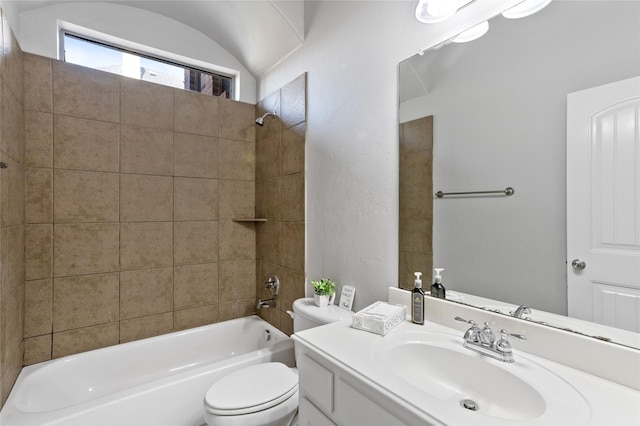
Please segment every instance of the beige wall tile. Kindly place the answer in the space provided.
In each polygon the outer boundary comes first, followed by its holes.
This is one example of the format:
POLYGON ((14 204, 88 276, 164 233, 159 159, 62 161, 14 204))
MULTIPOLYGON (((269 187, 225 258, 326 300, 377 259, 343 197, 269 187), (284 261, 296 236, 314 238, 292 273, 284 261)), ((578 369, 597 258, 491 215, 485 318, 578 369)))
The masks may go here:
POLYGON ((218 321, 218 305, 209 305, 200 307, 174 311, 174 330, 177 331, 215 323, 218 321))
POLYGON ((405 155, 403 163, 404 163, 404 173, 405 179, 403 183, 407 186, 414 186, 425 185, 423 184, 432 180, 432 169, 431 152, 427 151, 422 151, 405 155))
POLYGON ((105 324, 55 333, 53 335, 53 358, 59 358, 68 355, 114 345, 119 343, 119 323, 115 323, 105 324))
POLYGON ((173 220, 173 178, 166 176, 138 175, 120 174, 120 220, 124 222, 139 221, 169 221, 173 220))
POLYGON ((180 178, 176 177, 174 180, 174 220, 179 221, 202 220, 218 220, 218 180, 212 179, 186 178, 180 178))
POLYGON ((3 332, 2 335, 2 347, 0 347, 1 355, 5 367, 9 357, 17 356, 20 361, 22 358, 21 346, 23 338, 23 291, 20 289, 13 292, 3 299, 1 316, 3 332))
POLYGON ((236 261, 224 261, 220 262, 219 289, 219 293, 220 303, 226 303, 241 299, 256 298, 256 260, 238 260, 236 261))
POLYGON ((21 340, 17 345, 6 348, 3 360, 4 371, 0 379, 0 392, 2 401, 6 401, 13 386, 20 372, 23 365, 23 343, 21 340))
POLYGON ((46 168, 33 168, 27 167, 25 171, 25 182, 26 186, 25 193, 25 217, 26 223, 49 223, 53 222, 53 173, 52 169, 46 168))
POLYGON ((53 331, 55 332, 119 321, 119 273, 108 273, 110 274, 87 275, 54 279, 53 304, 53 331))
POLYGON ((283 132, 282 137, 282 161, 281 159, 282 174, 284 175, 304 172, 305 168, 305 123, 301 123, 283 132))
POLYGON ((173 268, 168 268, 128 271, 124 271, 120 273, 120 319, 126 319, 146 316, 149 315, 169 312, 173 310, 173 268))
POLYGON ((24 339, 24 365, 26 366, 50 360, 52 356, 52 334, 48 334, 29 338, 24 339))
POLYGON ((15 225, 17 226, 4 227, 0 228, 0 277, 0 301, 6 301, 9 295, 18 291, 24 280, 24 225, 15 225))
POLYGON ((119 217, 119 175, 116 173, 94 172, 67 170, 55 169, 54 174, 54 221, 58 223, 79 222, 117 222, 119 217))
POLYGON ((173 265, 173 222, 141 222, 137 223, 121 223, 120 252, 120 264, 121 270, 125 270, 166 267, 173 265))
POLYGON ((288 268, 302 271, 304 270, 305 242, 304 223, 290 222, 282 222, 281 227, 281 259, 282 265, 288 268))
POLYGON ((174 89, 175 131, 179 132, 195 134, 207 136, 218 136, 218 117, 219 101, 218 97, 211 96, 179 89, 174 89))
POLYGON ((53 225, 49 224, 33 224, 25 226, 25 274, 27 280, 51 278, 53 273, 53 225))
POLYGON ((205 264, 182 266, 176 266, 174 270, 174 309, 178 310, 196 307, 206 305, 218 304, 218 263, 205 264))
POLYGON ((119 263, 119 224, 100 224, 57 224, 54 228, 54 276, 56 277, 117 271, 119 263))
POLYGON ((217 138, 180 133, 174 133, 174 175, 188 177, 217 178, 219 167, 218 162, 219 146, 217 138))
POLYGON ((431 151, 433 144, 433 116, 429 116, 423 118, 403 123, 401 127, 402 135, 402 146, 406 153, 412 153, 424 151, 431 151))
MULTIPOLYGON (((305 275, 304 271, 297 271, 285 268, 282 268, 279 275, 280 281, 280 292, 281 310, 291 310, 294 301, 305 296, 305 275)), ((339 299, 339 295, 337 295, 337 299, 339 299)), ((336 299, 336 304, 339 302, 336 299)))
MULTIPOLYGON (((28 337, 44 335, 52 332, 53 310, 53 283, 51 279, 28 281, 25 284, 25 303, 24 334, 25 338, 28 337)), ((51 344, 49 336, 49 354, 51 344)))
POLYGON ((256 311, 256 298, 249 298, 247 299, 243 299, 219 305, 219 321, 225 321, 238 318, 254 315, 256 311))
POLYGON ((173 176, 173 132, 164 130, 134 126, 122 125, 120 139, 120 171, 123 173, 131 173, 173 176))
POLYGON ((219 175, 220 179, 225 179, 246 180, 251 181, 255 180, 255 143, 226 139, 219 139, 219 175))
POLYGON ((281 245, 281 222, 277 221, 273 222, 268 221, 258 226, 258 238, 259 256, 262 260, 276 264, 281 264, 281 254, 282 250, 281 245))
POLYGON ((282 122, 280 118, 280 91, 278 90, 261 100, 256 109, 256 116, 259 117, 268 112, 275 112, 279 117, 268 117, 264 122, 264 126, 257 128, 257 139, 261 139, 263 140, 281 132, 282 130, 282 122))
POLYGON ((195 222, 175 222, 174 227, 174 265, 184 265, 208 263, 214 263, 218 261, 218 222, 214 221, 199 221, 195 222))
POLYGON ((47 112, 52 112, 52 107, 53 103, 52 96, 52 68, 51 59, 36 55, 26 53, 23 58, 24 62, 24 81, 29 83, 24 85, 25 109, 47 112))
POLYGON ((418 186, 404 186, 402 189, 404 193, 401 199, 401 211, 403 215, 403 219, 417 219, 426 220, 432 217, 432 206, 433 196, 432 185, 422 185, 418 186))
POLYGON ((306 72, 280 89, 281 97, 281 117, 283 124, 283 128, 289 128, 300 123, 305 121, 306 113, 306 72))
POLYGON ((10 88, 11 84, 5 79, 1 79, 2 91, 2 102, 0 106, 0 133, 1 137, 0 142, 1 149, 15 160, 19 162, 23 162, 24 142, 24 112, 20 99, 10 92, 10 88))
POLYGON ((78 117, 113 122, 119 122, 120 114, 120 77, 114 74, 108 73, 58 61, 53 61, 53 100, 55 113, 78 117))
MULTIPOLYGON (((268 178, 262 179, 260 186, 261 195, 260 197, 261 209, 259 217, 265 217, 270 221, 280 221, 282 216, 281 213, 281 180, 280 176, 275 178, 268 178)), ((257 205, 255 210, 258 212, 257 205)))
POLYGON ((266 139, 261 139, 258 145, 258 161, 257 159, 258 175, 262 178, 273 178, 281 176, 281 134, 279 133, 266 139))
POLYGON ((55 114, 54 119, 54 164, 56 168, 97 171, 119 172, 119 125, 102 121, 85 119, 55 114))
POLYGON ((33 167, 53 167, 53 114, 37 111, 25 110, 25 165, 33 167))
POLYGON ((166 313, 131 319, 120 321, 120 343, 124 343, 169 333, 173 332, 173 312, 166 313))
POLYGON ((4 162, 8 164, 8 168, 2 170, 2 175, 0 181, 0 199, 3 201, 0 204, 0 222, 1 226, 10 226, 24 223, 24 176, 21 165, 12 158, 6 155, 5 152, 0 152, 0 161, 4 162))
POLYGON ((283 221, 290 221, 305 222, 305 188, 304 173, 298 173, 296 174, 288 175, 281 177, 282 187, 282 205, 281 209, 283 221))
POLYGON ((432 225, 430 220, 415 220, 409 219, 403 221, 404 232, 403 233, 403 243, 402 250, 407 252, 427 254, 431 251, 431 233, 432 225))
POLYGON ((221 138, 254 142, 256 134, 256 126, 254 122, 255 118, 255 105, 224 99, 220 98, 219 103, 220 125, 219 134, 221 138))
POLYGON ((252 259, 256 259, 256 225, 253 223, 242 222, 238 223, 229 220, 219 221, 219 236, 220 242, 219 246, 220 254, 219 252, 220 260, 229 260, 252 259))
POLYGON ((2 68, 2 77, 7 81, 11 83, 11 90, 13 94, 19 98, 22 98, 23 88, 23 77, 24 75, 23 60, 24 55, 19 45, 18 41, 5 15, 3 13, 3 45, 2 60, 0 64, 2 68))
POLYGON ((129 78, 121 77, 121 122, 124 124, 129 124, 163 129, 168 130, 173 130, 173 97, 174 89, 161 85, 155 83, 145 82, 129 78))
POLYGON ((220 203, 219 208, 219 219, 252 218, 255 216, 255 183, 251 181, 244 181, 222 180, 219 184, 220 203))

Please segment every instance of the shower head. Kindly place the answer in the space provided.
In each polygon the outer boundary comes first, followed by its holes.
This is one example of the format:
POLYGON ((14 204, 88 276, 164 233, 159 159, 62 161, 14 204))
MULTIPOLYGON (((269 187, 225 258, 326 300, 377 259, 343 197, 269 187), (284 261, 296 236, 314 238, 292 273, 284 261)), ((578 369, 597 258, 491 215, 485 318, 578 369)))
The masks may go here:
POLYGON ((271 111, 266 113, 262 116, 256 119, 255 122, 258 125, 262 127, 263 125, 264 127, 264 119, 268 116, 272 116, 276 117, 277 115, 275 111, 271 111))

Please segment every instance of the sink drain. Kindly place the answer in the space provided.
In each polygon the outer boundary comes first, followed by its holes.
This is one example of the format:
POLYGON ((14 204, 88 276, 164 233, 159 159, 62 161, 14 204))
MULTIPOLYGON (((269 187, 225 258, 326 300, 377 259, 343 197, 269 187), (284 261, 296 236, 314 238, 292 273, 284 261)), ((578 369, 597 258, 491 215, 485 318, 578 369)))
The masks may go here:
POLYGON ((459 402, 462 407, 471 411, 476 411, 480 408, 479 407, 476 402, 470 399, 465 399, 459 402))

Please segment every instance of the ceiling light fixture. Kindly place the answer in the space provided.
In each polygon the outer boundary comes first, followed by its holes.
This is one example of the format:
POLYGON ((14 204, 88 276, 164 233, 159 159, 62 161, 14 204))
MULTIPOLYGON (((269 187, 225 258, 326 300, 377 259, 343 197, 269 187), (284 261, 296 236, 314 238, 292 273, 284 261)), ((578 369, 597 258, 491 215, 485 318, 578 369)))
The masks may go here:
POLYGON ((441 22, 451 17, 459 10, 475 0, 419 0, 416 8, 415 15, 417 20, 424 23, 436 23, 441 22))
POLYGON ((483 36, 489 29, 489 25, 488 21, 485 21, 472 27, 467 30, 462 32, 455 37, 451 39, 452 42, 457 43, 463 43, 472 41, 477 39, 483 36))
POLYGON ((524 1, 509 9, 501 13, 505 18, 512 19, 517 19, 526 17, 531 15, 541 10, 549 4, 553 0, 524 0, 524 1))

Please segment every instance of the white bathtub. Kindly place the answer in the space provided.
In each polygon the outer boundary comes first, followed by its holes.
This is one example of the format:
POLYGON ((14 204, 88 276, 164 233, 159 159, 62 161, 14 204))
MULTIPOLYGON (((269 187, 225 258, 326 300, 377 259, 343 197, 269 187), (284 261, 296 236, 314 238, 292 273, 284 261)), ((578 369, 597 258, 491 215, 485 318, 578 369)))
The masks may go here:
POLYGON ((74 355, 26 367, 22 370, 10 395, 0 414, 0 425, 5 426, 34 425, 131 426, 146 425, 197 426, 203 424, 203 398, 210 385, 229 372, 249 365, 271 361, 278 361, 294 367, 294 345, 290 338, 257 316, 252 316, 137 341, 74 355))

